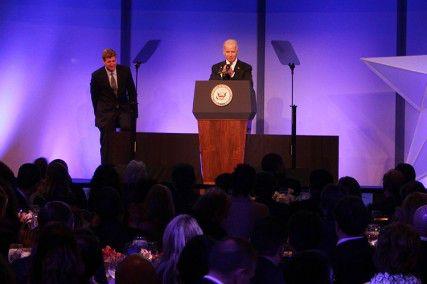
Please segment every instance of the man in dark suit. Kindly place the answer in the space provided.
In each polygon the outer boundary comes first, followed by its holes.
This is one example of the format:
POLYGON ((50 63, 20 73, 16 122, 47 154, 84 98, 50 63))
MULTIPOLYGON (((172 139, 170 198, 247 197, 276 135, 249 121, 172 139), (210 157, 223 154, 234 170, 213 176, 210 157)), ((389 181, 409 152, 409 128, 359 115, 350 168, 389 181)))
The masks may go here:
POLYGON ((238 52, 238 45, 236 40, 232 39, 229 39, 224 42, 223 49, 223 53, 225 57, 225 61, 222 61, 212 66, 212 71, 209 80, 247 80, 251 82, 251 87, 253 86, 252 73, 252 66, 242 61, 237 58, 238 52))
POLYGON ((259 221, 256 225, 250 236, 250 240, 254 248, 257 252, 257 262, 254 276, 251 280, 251 284, 262 284, 266 283, 273 284, 281 284, 285 283, 283 275, 283 265, 281 264, 283 248, 285 243, 286 234, 285 233, 284 227, 279 220, 271 217, 268 217, 259 221))
MULTIPOLYGON (((234 39, 229 39, 224 42, 223 47, 223 53, 225 57, 225 60, 213 65, 211 69, 211 74, 209 80, 245 80, 250 81, 250 91, 254 99, 255 98, 255 92, 253 88, 252 70, 252 66, 242 61, 237 58, 238 52, 239 50, 237 41, 234 39)), ((248 133, 250 133, 251 127, 251 119, 248 122, 248 133)), ((253 98, 253 103, 252 109, 256 110, 256 102, 253 98)))
POLYGON ((352 196, 347 196, 340 200, 336 206, 334 211, 334 215, 336 224, 336 231, 338 239, 337 245, 333 253, 332 259, 335 278, 335 283, 358 284, 368 282, 374 274, 375 270, 373 259, 373 250, 364 234, 370 218, 369 213, 363 202, 360 198, 352 196))
MULTIPOLYGON (((116 61, 116 52, 108 48, 103 51, 102 56, 104 66, 93 72, 90 85, 91 89, 91 96, 95 117, 95 125, 100 129, 101 157, 101 164, 105 164, 109 163, 111 158, 108 151, 111 141, 112 134, 118 127, 123 131, 131 131, 135 126, 135 122, 138 115, 136 91, 130 68, 122 65, 118 65, 116 61)), ((129 147, 131 147, 131 141, 129 141, 129 147)))
POLYGON ((209 273, 195 283, 202 284, 250 284, 250 279, 254 276, 255 264, 255 253, 249 242, 243 239, 235 238, 228 238, 224 240, 217 242, 213 247, 209 257, 209 273))

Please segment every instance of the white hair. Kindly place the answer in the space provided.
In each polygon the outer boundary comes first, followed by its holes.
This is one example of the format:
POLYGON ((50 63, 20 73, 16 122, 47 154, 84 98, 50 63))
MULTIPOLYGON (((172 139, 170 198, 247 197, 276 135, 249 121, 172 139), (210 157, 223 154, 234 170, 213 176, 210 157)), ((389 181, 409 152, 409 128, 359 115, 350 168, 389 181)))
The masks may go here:
POLYGON ((196 236, 203 235, 203 232, 195 219, 189 215, 183 214, 177 216, 169 222, 165 230, 163 236, 163 244, 162 242, 163 252, 161 258, 156 270, 158 274, 162 276, 163 283, 175 283, 177 274, 176 271, 176 267, 179 257, 187 242, 196 236))
POLYGON ((233 39, 229 38, 231 39, 227 39, 226 42, 225 40, 223 46, 225 47, 227 45, 235 45, 237 50, 238 48, 238 44, 237 40, 233 39))

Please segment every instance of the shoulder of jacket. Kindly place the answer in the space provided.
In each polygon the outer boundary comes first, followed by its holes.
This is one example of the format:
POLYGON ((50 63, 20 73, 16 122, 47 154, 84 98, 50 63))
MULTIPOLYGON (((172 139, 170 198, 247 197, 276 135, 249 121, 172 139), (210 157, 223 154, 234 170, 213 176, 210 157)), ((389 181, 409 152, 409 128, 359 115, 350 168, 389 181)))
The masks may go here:
POLYGON ((253 67, 249 64, 243 61, 239 60, 237 61, 239 62, 237 62, 240 67, 244 69, 252 68, 253 67))
POLYGON ((92 75, 92 76, 96 76, 97 75, 102 74, 102 72, 105 72, 105 67, 103 66, 93 72, 92 75))
POLYGON ((213 68, 221 66, 225 64, 225 61, 220 61, 222 62, 219 62, 213 65, 212 67, 215 67, 213 68))

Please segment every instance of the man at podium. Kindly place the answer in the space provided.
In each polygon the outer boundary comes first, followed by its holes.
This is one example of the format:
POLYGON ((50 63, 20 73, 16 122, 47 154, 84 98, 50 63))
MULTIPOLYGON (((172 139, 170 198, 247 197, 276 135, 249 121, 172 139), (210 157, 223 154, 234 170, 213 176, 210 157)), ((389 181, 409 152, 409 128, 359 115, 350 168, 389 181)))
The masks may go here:
POLYGON ((223 53, 225 57, 225 61, 220 62, 212 66, 212 71, 209 80, 248 80, 251 82, 251 86, 253 86, 252 73, 252 66, 242 61, 237 58, 238 52, 238 44, 236 40, 232 39, 229 39, 224 42, 223 47, 223 53))
MULTIPOLYGON (((209 80, 246 80, 250 81, 251 92, 255 99, 255 92, 253 88, 252 70, 252 66, 242 61, 237 58, 238 52, 239 50, 237 41, 234 39, 229 39, 224 42, 223 47, 223 53, 225 57, 225 60, 213 65, 211 69, 211 74, 209 80)), ((247 126, 247 132, 250 133, 252 121, 249 119, 247 126)), ((253 103, 255 104, 255 100, 253 103)))

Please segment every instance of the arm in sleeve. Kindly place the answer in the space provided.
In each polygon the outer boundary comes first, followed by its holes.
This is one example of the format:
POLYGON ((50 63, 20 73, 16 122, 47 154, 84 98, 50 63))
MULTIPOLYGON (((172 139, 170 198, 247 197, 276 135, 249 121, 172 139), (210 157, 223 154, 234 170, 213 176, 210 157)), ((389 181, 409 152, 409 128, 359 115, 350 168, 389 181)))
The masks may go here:
POLYGON ((209 80, 220 80, 222 79, 217 70, 215 70, 215 65, 213 65, 211 69, 211 74, 209 80))
POLYGON ((135 118, 139 117, 138 116, 138 108, 137 93, 135 85, 130 68, 128 68, 128 74, 127 90, 129 97, 129 102, 130 102, 132 107, 134 107, 133 111, 135 112, 135 118))
POLYGON ((95 77, 94 78, 94 74, 92 74, 90 85, 90 89, 92 105, 93 105, 94 114, 96 114, 97 100, 98 102, 99 93, 95 77))

